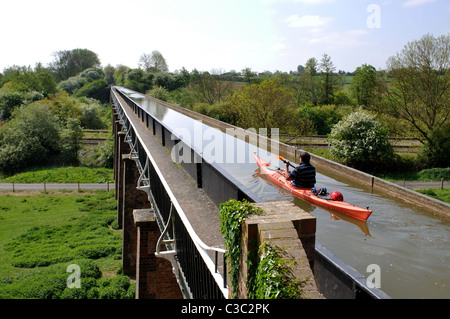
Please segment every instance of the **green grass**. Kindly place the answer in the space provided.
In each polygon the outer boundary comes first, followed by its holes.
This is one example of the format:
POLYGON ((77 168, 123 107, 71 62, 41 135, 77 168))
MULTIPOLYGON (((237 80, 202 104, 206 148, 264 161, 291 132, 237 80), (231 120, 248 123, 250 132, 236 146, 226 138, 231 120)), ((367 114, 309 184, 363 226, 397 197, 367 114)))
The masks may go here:
POLYGON ((134 298, 134 290, 128 278, 120 275, 122 234, 117 228, 116 215, 117 217, 116 202, 113 192, 97 191, 67 193, 55 192, 32 194, 25 193, 17 194, 0 194, 0 298, 7 299, 16 298, 134 298), (66 282, 71 273, 67 272, 67 267, 72 264, 80 265, 81 271, 81 289, 68 289, 66 282), (104 279, 102 274, 109 277, 104 279))
POLYGON ((444 189, 432 189, 416 190, 419 192, 426 195, 439 200, 450 204, 450 189, 446 188, 444 189))
POLYGON ((114 182, 112 169, 91 167, 56 167, 52 168, 36 168, 23 173, 19 173, 13 176, 0 178, 0 183, 41 183, 45 182, 50 183, 105 183, 107 182, 112 183, 114 182))

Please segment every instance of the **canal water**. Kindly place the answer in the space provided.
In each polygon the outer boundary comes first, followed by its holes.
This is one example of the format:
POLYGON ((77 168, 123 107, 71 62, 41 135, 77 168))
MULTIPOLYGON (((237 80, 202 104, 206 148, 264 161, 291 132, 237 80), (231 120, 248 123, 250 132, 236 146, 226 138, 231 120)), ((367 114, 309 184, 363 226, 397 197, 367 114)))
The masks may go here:
POLYGON ((261 175, 251 153, 257 152, 260 157, 278 167, 284 165, 263 149, 249 144, 199 122, 163 105, 147 99, 142 95, 123 88, 119 88, 144 109, 174 131, 184 142, 203 154, 209 162, 214 162, 239 181, 253 193, 265 201, 285 200, 291 201, 317 218, 316 240, 336 256, 366 277, 373 274, 374 264, 380 271, 380 288, 393 298, 450 298, 450 220, 434 216, 401 200, 364 189, 357 185, 325 175, 318 170, 316 187, 326 187, 329 192, 337 190, 343 193, 345 201, 357 206, 370 208, 374 211, 366 222, 361 222, 341 214, 316 207, 302 200, 289 195, 270 185, 261 175))

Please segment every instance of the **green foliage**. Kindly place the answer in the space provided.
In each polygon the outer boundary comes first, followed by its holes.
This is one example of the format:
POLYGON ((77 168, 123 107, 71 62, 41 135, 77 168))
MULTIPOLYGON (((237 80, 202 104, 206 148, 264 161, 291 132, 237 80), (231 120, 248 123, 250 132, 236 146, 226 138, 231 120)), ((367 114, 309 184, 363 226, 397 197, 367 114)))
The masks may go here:
POLYGON ((220 204, 219 211, 221 224, 220 228, 225 240, 225 246, 227 249, 227 260, 229 264, 229 271, 231 278, 231 282, 233 290, 233 297, 235 298, 237 294, 238 281, 239 275, 239 261, 241 253, 241 238, 242 224, 245 218, 246 218, 250 215, 263 213, 262 209, 255 206, 249 203, 245 200, 241 202, 230 198, 228 202, 220 204))
POLYGON ((446 188, 444 189, 431 189, 417 190, 417 192, 418 192, 436 199, 450 204, 450 189, 446 188))
POLYGON ((227 110, 234 115, 236 119, 236 123, 231 123, 244 128, 253 128, 257 129, 262 128, 266 128, 269 133, 272 128, 280 128, 289 126, 293 121, 292 114, 295 104, 292 94, 287 90, 282 87, 280 83, 272 80, 267 80, 259 84, 249 85, 234 93, 228 103, 227 110))
POLYGON ((82 115, 82 105, 78 100, 74 98, 64 91, 61 91, 57 94, 49 97, 39 102, 40 104, 45 105, 50 108, 53 113, 57 116, 62 125, 66 125, 68 118, 81 119, 82 115))
POLYGON ((104 79, 99 79, 91 82, 87 83, 80 88, 78 89, 74 92, 74 97, 84 97, 93 98, 98 100, 103 103, 107 103, 109 99, 109 87, 107 83, 104 79))
POLYGON ((260 258, 256 273, 248 290, 248 299, 298 299, 302 298, 302 283, 300 280, 292 278, 290 271, 294 261, 289 262, 282 258, 282 253, 279 248, 271 245, 262 244, 259 249, 260 258))
POLYGON ((2 196, 0 209, 5 217, 1 226, 2 230, 0 237, 1 253, 0 266, 0 297, 4 299, 99 299, 133 299, 135 288, 128 277, 121 275, 113 277, 102 278, 102 272, 99 267, 100 259, 120 259, 121 245, 121 233, 109 229, 116 217, 116 201, 112 192, 98 192, 80 196, 52 196, 48 195, 28 196, 2 196), (81 288, 68 288, 67 281, 70 275, 69 265, 80 266, 81 288))
POLYGON ((108 182, 110 183, 114 182, 112 170, 105 168, 81 167, 72 167, 41 168, 35 168, 26 172, 19 173, 13 176, 0 179, 1 182, 6 183, 45 183, 43 182, 50 183, 104 183, 108 182))
POLYGON ((116 207, 116 201, 107 193, 101 197, 102 202, 99 202, 100 198, 87 198, 81 203, 80 210, 88 215, 83 215, 69 223, 59 226, 46 226, 34 227, 17 237, 10 240, 4 247, 5 251, 10 253, 10 262, 12 266, 20 268, 26 268, 41 267, 68 261, 75 259, 98 259, 102 257, 120 255, 121 249, 121 238, 107 228, 112 221, 112 213, 116 207))
POLYGON ((66 50, 58 51, 53 53, 54 61, 49 64, 51 70, 55 77, 58 82, 63 81, 71 77, 76 75, 86 69, 100 66, 100 61, 97 54, 87 49, 74 49, 72 50, 66 50))
POLYGON ((59 123, 56 117, 46 105, 41 105, 37 101, 22 108, 19 108, 14 114, 14 118, 5 124, 2 128, 0 143, 0 169, 9 172, 13 171, 34 165, 39 165, 45 163, 50 155, 58 155, 59 129, 59 123))
POLYGON ((387 61, 389 75, 392 79, 391 83, 385 86, 384 98, 381 111, 391 115, 398 120, 403 120, 408 124, 411 131, 426 145, 424 150, 425 160, 430 161, 430 166, 441 165, 447 166, 448 160, 448 136, 450 112, 450 71, 449 67, 450 53, 448 49, 450 45, 450 34, 445 34, 436 38, 430 34, 426 34, 419 40, 410 42, 398 53, 387 61), (444 133, 447 137, 447 143, 438 136, 444 133))
POLYGON ((131 285, 128 276, 119 275, 118 276, 107 278, 102 278, 99 282, 98 295, 98 299, 134 299, 135 284, 131 285))
POLYGON ((80 124, 80 120, 71 118, 67 119, 66 128, 60 133, 61 139, 61 150, 60 161, 65 164, 78 164, 78 153, 81 147, 81 138, 83 137, 83 133, 80 124))
POLYGON ((353 78, 351 86, 352 92, 357 101, 358 105, 363 105, 367 107, 372 105, 377 95, 378 82, 376 69, 370 65, 364 64, 355 70, 355 77, 353 78))
POLYGON ((162 87, 166 89, 168 91, 172 91, 177 89, 183 86, 185 84, 184 83, 181 76, 169 74, 170 73, 156 73, 153 78, 153 86, 158 87, 162 87))
POLYGON ((334 126, 329 136, 330 146, 330 154, 334 156, 344 163, 359 169, 375 171, 382 170, 382 166, 392 160, 394 154, 385 129, 381 125, 374 116, 364 111, 358 111, 351 114, 334 126))
POLYGON ((441 128, 433 129, 428 134, 429 137, 422 148, 419 153, 419 157, 430 167, 446 167, 450 165, 450 122, 449 122, 441 128))
POLYGON ((104 143, 100 145, 99 150, 99 156, 98 158, 99 162, 99 166, 106 168, 112 168, 113 166, 114 152, 114 140, 111 138, 107 139, 104 143))
POLYGON ((146 92, 146 94, 157 99, 164 101, 168 101, 169 97, 169 92, 165 87, 159 86, 155 86, 157 87, 154 87, 150 90, 146 92))
POLYGON ((306 105, 299 108, 300 113, 298 117, 304 120, 309 120, 313 124, 313 128, 311 130, 312 135, 328 135, 331 131, 334 125, 338 123, 343 117, 349 115, 353 109, 351 107, 344 105, 324 105, 318 106, 306 105))
POLYGON ((4 121, 8 120, 11 116, 15 108, 19 106, 24 102, 25 98, 24 93, 20 92, 2 89, 1 91, 0 89, 0 121, 4 121))
POLYGON ((59 83, 58 85, 59 89, 63 90, 70 94, 72 94, 78 89, 88 82, 88 81, 85 77, 75 76, 68 79, 59 83))
POLYGON ((37 68, 33 70, 29 67, 22 67, 14 66, 5 71, 6 75, 3 80, 5 83, 3 87, 13 91, 22 92, 27 92, 36 91, 41 93, 45 96, 56 93, 57 89, 57 85, 53 76, 48 70, 41 68, 37 68))
POLYGON ((140 69, 128 69, 121 72, 117 74, 117 78, 116 82, 121 85, 133 90, 140 92, 145 92, 151 89, 153 85, 153 79, 154 75, 151 73, 147 74, 140 69))
POLYGON ((446 167, 448 168, 438 168, 426 169, 421 171, 417 174, 418 176, 418 180, 425 181, 439 181, 443 178, 444 180, 449 181, 450 179, 450 167, 446 167))
MULTIPOLYGON (((255 256, 249 256, 249 266, 247 286, 249 299, 284 299, 301 298, 302 292, 301 287, 302 283, 298 280, 293 279, 289 272, 293 264, 287 261, 281 257, 281 251, 277 248, 270 245, 262 244, 259 248, 258 254, 261 256, 255 260, 255 256)), ((227 250, 227 260, 229 267, 229 272, 231 279, 232 293, 232 297, 236 299, 238 284, 240 267, 242 226, 244 221, 248 216, 265 214, 263 210, 246 201, 239 201, 231 199, 225 203, 220 204, 219 210, 221 225, 221 231, 224 237, 227 250)))
POLYGON ((87 103, 82 105, 81 126, 86 129, 90 129, 95 130, 107 128, 107 125, 102 117, 105 112, 105 107, 102 106, 94 100, 90 100, 92 101, 87 101, 87 103))

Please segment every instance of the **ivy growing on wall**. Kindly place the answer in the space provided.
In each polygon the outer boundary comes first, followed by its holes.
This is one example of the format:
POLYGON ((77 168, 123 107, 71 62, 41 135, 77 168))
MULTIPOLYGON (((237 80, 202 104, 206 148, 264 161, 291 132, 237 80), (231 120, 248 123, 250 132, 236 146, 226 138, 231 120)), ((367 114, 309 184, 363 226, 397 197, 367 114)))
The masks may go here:
POLYGON ((237 291, 239 275, 239 261, 241 253, 241 245, 240 247, 242 224, 244 219, 251 215, 264 213, 262 209, 252 205, 245 200, 243 202, 232 199, 224 203, 220 204, 219 215, 220 213, 221 231, 225 240, 225 246, 227 250, 227 255, 226 255, 229 266, 229 270, 232 288, 232 296, 234 299, 237 295, 237 291))
MULTIPOLYGON (((289 262, 281 257, 281 251, 278 247, 262 243, 259 248, 257 256, 251 255, 248 259, 248 267, 247 290, 249 299, 288 299, 301 298, 302 292, 301 287, 303 283, 299 280, 293 279, 290 275, 290 270, 294 261, 289 262)), ((242 227, 243 222, 248 216, 265 214, 262 209, 253 205, 245 200, 241 201, 232 199, 224 203, 220 204, 220 211, 221 231, 225 240, 225 246, 227 250, 227 261, 229 265, 229 272, 231 280, 232 292, 232 299, 237 297, 240 264, 242 227)))

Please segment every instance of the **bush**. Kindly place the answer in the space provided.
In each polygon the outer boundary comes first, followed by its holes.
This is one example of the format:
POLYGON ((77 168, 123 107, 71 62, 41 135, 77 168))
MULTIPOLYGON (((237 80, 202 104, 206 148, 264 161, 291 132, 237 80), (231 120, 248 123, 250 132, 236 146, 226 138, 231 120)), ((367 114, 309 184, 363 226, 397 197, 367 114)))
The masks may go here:
POLYGON ((34 165, 39 165, 47 162, 47 157, 53 155, 55 156, 59 154, 59 122, 48 106, 35 102, 17 110, 14 114, 14 118, 5 124, 2 130, 0 142, 0 169, 7 172, 10 172, 34 165))
POLYGON ((102 110, 100 105, 95 103, 91 103, 89 104, 84 104, 82 107, 82 111, 81 124, 83 128, 88 129, 96 130, 100 129, 104 129, 106 126, 101 117, 102 110))
POLYGON ((83 77, 77 76, 68 79, 59 83, 58 87, 62 90, 66 91, 67 93, 72 94, 78 89, 82 87, 83 85, 87 83, 87 79, 83 77))
POLYGON ((419 153, 419 158, 430 167, 448 167, 450 162, 450 123, 441 128, 433 130, 429 133, 429 138, 419 153))
POLYGON ((24 94, 19 92, 7 90, 1 90, 0 93, 0 121, 4 121, 8 120, 11 116, 14 109, 19 106, 23 103, 25 99, 24 94))
POLYGON ((387 136, 387 132, 378 121, 377 122, 374 116, 362 110, 352 113, 347 117, 334 126, 329 136, 330 148, 330 154, 343 163, 358 169, 374 172, 383 170, 383 165, 387 165, 392 161, 394 154, 392 147, 387 136))
POLYGON ((103 79, 98 79, 100 80, 95 80, 92 82, 87 83, 80 88, 74 92, 74 97, 89 97, 98 100, 103 103, 107 103, 109 99, 109 87, 105 80, 103 79))
POLYGON ((450 179, 450 167, 446 167, 448 168, 437 168, 427 169, 423 170, 418 173, 419 180, 428 181, 439 181, 443 178, 444 180, 449 181, 450 179))
POLYGON ((157 99, 164 101, 168 101, 169 95, 169 93, 167 89, 161 86, 157 86, 146 92, 146 94, 157 99))

